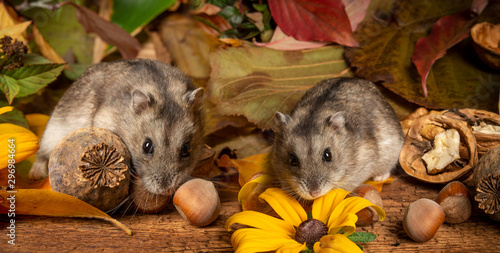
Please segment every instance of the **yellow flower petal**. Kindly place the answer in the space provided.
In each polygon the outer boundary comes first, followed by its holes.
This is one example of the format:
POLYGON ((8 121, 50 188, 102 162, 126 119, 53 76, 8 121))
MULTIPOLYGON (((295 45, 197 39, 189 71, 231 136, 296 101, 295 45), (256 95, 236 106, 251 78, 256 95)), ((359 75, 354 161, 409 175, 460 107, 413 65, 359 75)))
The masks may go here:
POLYGON ((351 218, 349 214, 355 214, 364 208, 370 206, 374 208, 377 212, 381 221, 385 220, 385 214, 384 210, 377 206, 372 204, 371 202, 363 198, 359 197, 350 197, 345 199, 337 205, 329 217, 327 225, 329 229, 334 231, 338 229, 342 226, 348 226, 352 228, 348 230, 351 233, 355 231, 351 231, 353 227, 355 230, 355 223, 357 220, 357 215, 355 219, 351 218))
POLYGON ((8 155, 10 154, 9 141, 10 140, 14 139, 15 155, 13 160, 17 163, 25 159, 34 154, 38 150, 39 146, 39 140, 32 132, 27 129, 13 124, 7 123, 2 123, 0 126, 0 169, 4 169, 8 166, 10 157, 8 155))
POLYGON ((318 253, 333 252, 343 252, 347 253, 356 252, 363 252, 357 245, 344 235, 338 234, 333 235, 327 235, 322 237, 319 242, 316 242, 314 246, 314 252, 318 253))
POLYGON ((244 201, 248 199, 259 185, 264 184, 266 184, 272 180, 271 176, 267 174, 261 174, 261 175, 254 179, 249 182, 245 183, 238 193, 238 200, 241 205, 243 201, 244 201))
POLYGON ((31 131, 35 134, 40 138, 41 138, 46 126, 48 121, 50 117, 49 116, 44 114, 35 113, 33 114, 29 114, 25 115, 26 120, 28 121, 28 125, 31 131))
POLYGON ((338 204, 342 202, 349 193, 349 192, 342 189, 335 189, 330 191, 326 194, 314 200, 312 207, 312 217, 321 221, 326 224, 332 212, 338 204))
POLYGON ((307 219, 307 215, 306 212, 297 200, 287 195, 287 193, 280 189, 276 188, 268 188, 265 192, 260 195, 259 198, 264 200, 273 208, 275 212, 287 222, 292 225, 298 227, 303 221, 307 219))
POLYGON ((297 253, 307 249, 306 243, 301 244, 297 242, 294 239, 294 242, 290 242, 290 243, 283 246, 276 251, 276 253, 297 253))
POLYGON ((5 107, 0 107, 0 114, 1 114, 12 111, 13 109, 13 107, 11 106, 3 106, 5 107))
POLYGON ((271 231, 277 234, 283 234, 293 236, 295 233, 295 228, 291 225, 285 221, 265 214, 254 211, 246 211, 235 214, 227 219, 225 225, 227 230, 230 231, 230 226, 236 223, 250 226, 264 230, 271 231))
MULTIPOLYGON (((231 238, 232 244, 236 252, 249 253, 260 252, 275 251, 284 246, 289 247, 300 245, 299 243, 289 237, 285 235, 280 235, 273 231, 267 231, 258 229, 250 228, 242 228, 244 229, 239 229, 234 232, 231 238)), ((300 252, 300 250, 295 252, 300 252)))
POLYGON ((392 183, 393 181, 393 176, 391 175, 390 177, 383 181, 376 181, 368 180, 365 182, 363 183, 366 184, 371 185, 375 187, 379 193, 382 191, 383 185, 392 183))
POLYGON ((341 229, 343 235, 350 235, 355 232, 356 229, 355 224, 358 220, 358 216, 357 215, 352 213, 347 213, 349 214, 343 214, 330 224, 328 234, 337 234, 341 229))

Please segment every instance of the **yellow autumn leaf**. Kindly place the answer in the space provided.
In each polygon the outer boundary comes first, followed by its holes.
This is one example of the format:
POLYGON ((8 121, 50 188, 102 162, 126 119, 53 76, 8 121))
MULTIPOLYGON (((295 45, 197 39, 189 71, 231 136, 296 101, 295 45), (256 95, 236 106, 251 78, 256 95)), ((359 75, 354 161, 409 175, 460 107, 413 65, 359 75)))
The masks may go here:
POLYGON ((24 33, 29 25, 31 24, 31 21, 19 22, 12 17, 9 13, 3 1, 0 5, 0 39, 6 35, 10 35, 14 40, 22 41, 27 46, 27 42, 24 37, 24 33))
POLYGON ((1 170, 7 167, 10 159, 12 165, 12 160, 17 163, 27 158, 35 153, 39 148, 39 138, 29 130, 25 128, 13 124, 7 123, 2 123, 0 126, 0 170, 1 170), (13 145, 15 152, 11 153, 12 149, 13 145), (10 154, 13 154, 14 156, 9 157, 10 154))
POLYGON ((0 114, 6 113, 12 111, 13 109, 13 107, 11 106, 7 106, 3 107, 0 107, 0 114))
POLYGON ((46 126, 48 121, 50 117, 49 116, 44 114, 35 113, 33 114, 29 114, 25 115, 26 120, 28 121, 28 125, 31 131, 39 138, 41 138, 46 126))
MULTIPOLYGON (((59 217, 61 217, 95 218, 107 221, 112 223, 124 231, 129 235, 132 235, 132 231, 123 224, 108 215, 100 210, 72 196, 61 193, 48 190, 28 189, 20 189, 13 193, 6 191, 0 191, 0 206, 2 206, 8 210, 10 205, 10 197, 15 195, 15 205, 16 215, 33 215, 59 217)), ((6 213, 5 210, 0 209, 0 213, 6 213)))
MULTIPOLYGON (((50 181, 49 183, 49 178, 47 178, 43 180, 32 181, 22 176, 17 169, 19 169, 19 165, 16 165, 16 172, 14 173, 15 183, 14 185, 16 190, 19 189, 40 189, 51 190, 50 181)), ((0 170, 0 186, 7 187, 5 188, 9 187, 9 174, 12 174, 6 169, 2 169, 4 170, 0 170)), ((29 160, 31 157, 27 159, 29 160)))
POLYGON ((259 154, 243 158, 244 159, 230 159, 226 156, 222 156, 218 164, 229 162, 238 170, 239 174, 239 182, 240 186, 242 186, 253 179, 254 176, 260 173, 264 172, 264 173, 268 171, 269 159, 269 153, 262 153, 264 154, 259 154))

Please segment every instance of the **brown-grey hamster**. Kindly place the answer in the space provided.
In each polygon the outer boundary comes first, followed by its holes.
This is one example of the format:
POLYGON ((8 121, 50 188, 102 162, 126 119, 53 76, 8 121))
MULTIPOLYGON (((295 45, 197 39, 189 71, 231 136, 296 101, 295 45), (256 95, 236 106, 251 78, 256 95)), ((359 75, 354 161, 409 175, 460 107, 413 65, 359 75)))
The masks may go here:
POLYGON ((297 197, 308 200, 314 199, 325 194, 332 189, 341 188, 350 191, 369 179, 381 181, 389 177, 392 169, 396 166, 401 148, 404 140, 399 121, 393 110, 376 87, 371 82, 361 79, 343 77, 324 80, 306 92, 289 116, 278 112, 275 116, 275 124, 274 128, 275 136, 271 155, 272 173, 284 190, 297 197))
POLYGON ((138 59, 96 64, 91 67, 66 91, 53 111, 41 140, 36 160, 30 172, 30 178, 41 179, 48 176, 47 166, 51 151, 69 132, 82 128, 95 127, 107 129, 118 135, 130 151, 134 177, 142 180, 147 191, 154 194, 171 195, 193 170, 202 147, 202 106, 203 88, 196 89, 192 81, 178 69, 158 61, 138 59))

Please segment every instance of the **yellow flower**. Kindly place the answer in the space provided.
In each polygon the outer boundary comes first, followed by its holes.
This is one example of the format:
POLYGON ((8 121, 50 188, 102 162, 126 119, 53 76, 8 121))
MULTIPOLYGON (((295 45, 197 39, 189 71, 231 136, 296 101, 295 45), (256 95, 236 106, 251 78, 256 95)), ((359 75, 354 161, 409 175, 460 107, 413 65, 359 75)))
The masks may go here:
MULTIPOLYGON (((39 147, 39 138, 29 130, 25 128, 13 124, 7 123, 2 123, 0 126, 0 170, 7 168, 9 164, 12 164, 13 162, 17 163, 23 160, 36 153, 39 147), (13 149, 9 147, 14 147, 13 149)), ((12 110, 12 107, 0 107, 0 114, 7 112, 12 110)))
POLYGON ((236 252, 264 252, 268 251, 287 252, 297 252, 313 249, 317 252, 361 252, 360 248, 345 236, 351 235, 356 229, 355 224, 358 219, 356 213, 366 207, 371 206, 378 212, 380 220, 385 219, 385 212, 379 207, 374 205, 366 199, 358 197, 345 197, 350 193, 341 189, 336 189, 314 200, 311 214, 312 218, 308 219, 308 214, 298 202, 281 189, 270 188, 260 195, 260 199, 266 201, 282 219, 277 218, 254 211, 244 211, 231 216, 226 222, 226 229, 230 230, 231 226, 236 223, 253 227, 237 229, 230 239, 236 252))

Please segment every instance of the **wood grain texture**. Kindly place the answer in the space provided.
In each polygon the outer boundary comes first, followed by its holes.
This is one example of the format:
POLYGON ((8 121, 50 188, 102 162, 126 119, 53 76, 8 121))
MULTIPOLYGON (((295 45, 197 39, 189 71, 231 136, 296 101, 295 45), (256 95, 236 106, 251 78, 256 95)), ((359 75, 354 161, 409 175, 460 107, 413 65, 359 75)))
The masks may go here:
MULTIPOLYGON (((224 221, 233 214, 241 210, 236 198, 239 187, 233 184, 220 191, 222 209, 220 217, 210 226, 198 228, 189 224, 171 207, 159 214, 114 215, 114 217, 134 231, 134 236, 129 236, 119 229, 108 223, 97 220, 85 219, 55 218, 24 216, 16 218, 16 246, 7 243, 7 216, 0 216, 0 252, 233 252, 230 240, 231 233, 224 230, 224 221)), ((378 236, 373 242, 362 244, 365 252, 470 252, 500 252, 500 223, 492 221, 475 210, 473 217, 464 223, 451 225, 443 224, 433 239, 424 243, 413 242, 405 233, 402 227, 402 221, 405 210, 410 203, 422 197, 434 199, 442 186, 423 183, 411 178, 400 169, 395 172, 394 183, 385 186, 381 194, 387 214, 387 220, 365 227, 358 227, 356 231, 365 231, 373 233, 378 236)))

